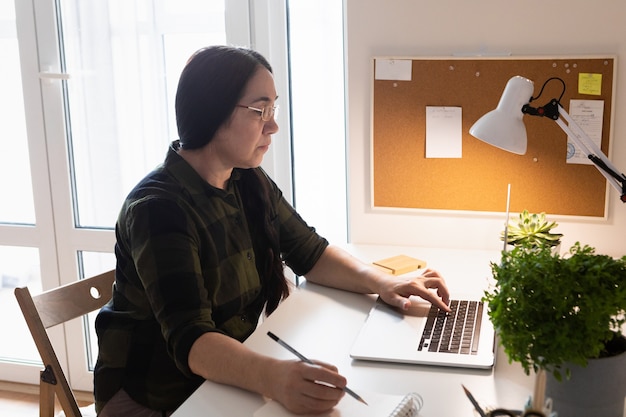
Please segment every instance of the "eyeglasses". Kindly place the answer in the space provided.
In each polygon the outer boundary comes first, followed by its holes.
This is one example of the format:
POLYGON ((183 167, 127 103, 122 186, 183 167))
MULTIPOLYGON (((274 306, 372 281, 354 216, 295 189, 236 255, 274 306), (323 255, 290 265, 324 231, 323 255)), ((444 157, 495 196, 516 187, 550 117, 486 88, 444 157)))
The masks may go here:
POLYGON ((237 104, 236 107, 246 108, 247 109, 252 110, 260 114, 262 120, 266 122, 271 120, 273 118, 275 119, 278 115, 279 105, 270 106, 272 105, 267 105, 262 108, 259 108, 237 104))

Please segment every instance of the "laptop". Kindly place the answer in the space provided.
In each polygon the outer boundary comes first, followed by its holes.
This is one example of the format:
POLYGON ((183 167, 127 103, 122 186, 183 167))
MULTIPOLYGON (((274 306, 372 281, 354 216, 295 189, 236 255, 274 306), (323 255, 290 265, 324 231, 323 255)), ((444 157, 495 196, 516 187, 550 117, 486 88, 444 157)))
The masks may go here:
POLYGON ((371 310, 350 351, 352 359, 456 367, 489 369, 495 364, 495 331, 487 313, 487 306, 479 300, 456 299, 451 301, 450 306, 453 312, 447 313, 414 296, 411 301, 412 305, 408 311, 402 311, 385 303, 379 297, 371 310))
MULTIPOLYGON (((370 312, 351 349, 350 356, 354 359, 388 362, 470 368, 489 369, 495 364, 495 351, 496 345, 495 330, 488 316, 488 306, 479 300, 463 299, 451 300, 452 313, 447 314, 420 298, 412 297, 412 307, 405 312, 384 303, 379 297, 370 312)), ((507 251, 507 242, 510 207, 511 184, 507 184, 506 215, 503 237, 503 250, 507 251)))

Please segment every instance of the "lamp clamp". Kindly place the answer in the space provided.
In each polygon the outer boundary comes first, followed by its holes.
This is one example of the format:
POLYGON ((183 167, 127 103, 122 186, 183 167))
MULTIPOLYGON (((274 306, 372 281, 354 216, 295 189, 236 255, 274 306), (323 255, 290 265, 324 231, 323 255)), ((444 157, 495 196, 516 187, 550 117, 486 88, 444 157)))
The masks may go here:
POLYGON ((559 117, 559 103, 557 99, 553 99, 548 103, 541 107, 536 108, 526 104, 522 106, 522 113, 527 114, 534 116, 547 117, 553 120, 557 120, 559 117))
POLYGON ((563 96, 565 92, 565 83, 560 77, 552 77, 545 81, 538 95, 529 99, 529 102, 522 107, 522 113, 534 116, 547 117, 553 120, 559 120, 559 112, 560 100, 563 96), (542 94, 546 86, 551 81, 557 81, 561 83, 562 89, 559 99, 554 98, 548 103, 542 107, 535 108, 530 106, 531 102, 539 98, 542 94))

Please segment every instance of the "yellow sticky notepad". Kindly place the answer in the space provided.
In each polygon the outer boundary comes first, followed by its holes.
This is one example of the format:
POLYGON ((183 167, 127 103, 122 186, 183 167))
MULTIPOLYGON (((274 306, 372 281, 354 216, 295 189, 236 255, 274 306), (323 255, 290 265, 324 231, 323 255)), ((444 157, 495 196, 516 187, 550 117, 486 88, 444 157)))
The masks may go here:
POLYGON ((597 95, 601 95, 602 87, 602 74, 590 73, 580 73, 579 76, 578 87, 578 91, 580 94, 597 95))
POLYGON ((423 268, 427 265, 425 261, 405 255, 400 255, 380 260, 373 262, 374 265, 386 272, 395 275, 399 275, 419 269, 423 268))

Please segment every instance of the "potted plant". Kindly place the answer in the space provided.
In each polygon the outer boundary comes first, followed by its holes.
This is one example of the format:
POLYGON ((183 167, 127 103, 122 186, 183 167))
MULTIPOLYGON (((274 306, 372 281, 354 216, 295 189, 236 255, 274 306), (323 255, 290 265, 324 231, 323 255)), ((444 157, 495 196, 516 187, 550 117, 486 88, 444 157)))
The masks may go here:
POLYGON ((543 387, 540 376, 548 375, 548 396, 552 398, 555 410, 563 417, 587 416, 622 417, 626 390, 626 342, 621 328, 626 321, 626 256, 618 259, 596 253, 592 247, 575 243, 563 257, 553 251, 551 244, 538 244, 530 240, 517 243, 510 251, 503 251, 501 263, 492 263, 492 273, 496 284, 485 292, 484 299, 489 304, 489 314, 509 361, 519 362, 528 375, 532 369, 537 373, 534 408, 543 405, 543 387), (575 385, 575 370, 588 368, 591 363, 603 357, 611 357, 615 362, 603 367, 617 371, 615 376, 604 374, 594 381, 588 380, 595 377, 583 376, 593 386, 580 388, 575 385), (578 389, 584 392, 552 394, 550 390, 552 386, 578 389), (593 405, 594 397, 598 397, 601 405, 593 405), (607 398, 606 394, 615 394, 613 399, 607 398))
MULTIPOLYGON (((507 226, 507 232, 506 239, 507 243, 511 245, 528 244, 532 246, 548 246, 553 247, 560 245, 560 240, 563 235, 559 233, 552 233, 551 230, 558 225, 555 221, 547 221, 545 213, 529 213, 526 209, 519 214, 517 221, 511 221, 507 226)), ((501 234, 501 240, 505 240, 504 231, 501 234)))

